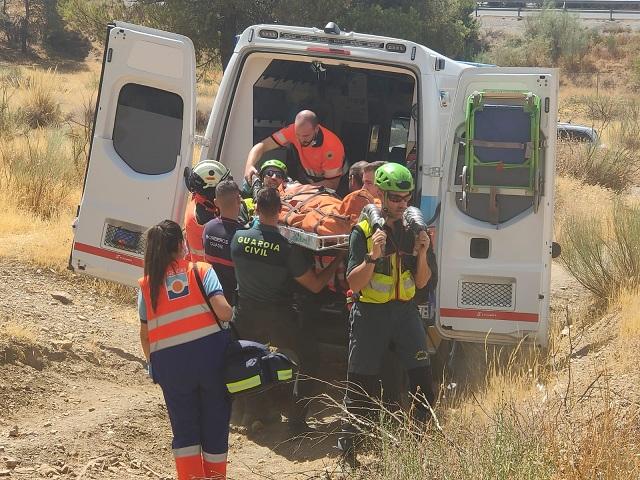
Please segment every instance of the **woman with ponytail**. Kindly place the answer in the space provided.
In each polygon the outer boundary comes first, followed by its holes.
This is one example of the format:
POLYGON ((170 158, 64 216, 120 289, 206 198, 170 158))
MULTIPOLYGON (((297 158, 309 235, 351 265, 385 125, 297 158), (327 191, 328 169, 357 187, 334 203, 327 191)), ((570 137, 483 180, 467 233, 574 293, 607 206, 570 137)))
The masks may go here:
POLYGON ((222 326, 231 319, 232 311, 224 296, 219 280, 210 265, 203 263, 192 263, 186 260, 183 234, 180 226, 172 221, 166 220, 148 229, 144 262, 144 277, 139 280, 140 288, 138 307, 141 322, 140 335, 143 350, 149 364, 153 379, 162 388, 173 432, 172 445, 178 480, 189 480, 195 478, 226 479, 230 404, 222 376, 224 353, 230 340, 229 330, 220 328, 203 295, 208 297, 218 320, 222 326), (199 287, 196 275, 200 278, 205 293, 199 287))

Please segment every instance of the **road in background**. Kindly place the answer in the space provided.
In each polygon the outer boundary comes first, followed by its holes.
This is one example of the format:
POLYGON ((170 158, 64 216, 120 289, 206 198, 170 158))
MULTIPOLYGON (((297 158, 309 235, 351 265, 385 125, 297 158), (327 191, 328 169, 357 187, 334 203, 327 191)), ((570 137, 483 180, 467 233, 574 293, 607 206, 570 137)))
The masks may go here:
MULTIPOLYGON (((623 20, 631 20, 640 21, 640 10, 636 11, 625 11, 589 10, 569 10, 570 13, 577 16, 581 19, 588 20, 604 20, 611 21, 612 17, 614 21, 623 20)), ((530 9, 504 8, 497 8, 479 7, 476 12, 478 17, 490 16, 493 17, 522 17, 532 15, 539 13, 540 9, 530 9)))

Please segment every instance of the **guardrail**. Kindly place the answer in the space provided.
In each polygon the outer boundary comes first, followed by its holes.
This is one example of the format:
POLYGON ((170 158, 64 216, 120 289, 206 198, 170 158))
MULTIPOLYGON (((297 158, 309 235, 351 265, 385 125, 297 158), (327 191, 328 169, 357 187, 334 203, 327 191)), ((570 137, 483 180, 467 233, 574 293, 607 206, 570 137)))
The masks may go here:
MULTIPOLYGON (((555 7, 551 10, 565 11, 571 11, 577 13, 598 13, 609 14, 609 20, 614 21, 614 13, 638 15, 640 19, 640 1, 636 0, 619 0, 615 1, 597 0, 568 0, 553 2, 555 7)), ((502 11, 507 12, 516 12, 519 19, 523 12, 534 12, 542 10, 545 2, 500 1, 498 2, 476 2, 475 16, 479 16, 479 11, 496 12, 502 11)))

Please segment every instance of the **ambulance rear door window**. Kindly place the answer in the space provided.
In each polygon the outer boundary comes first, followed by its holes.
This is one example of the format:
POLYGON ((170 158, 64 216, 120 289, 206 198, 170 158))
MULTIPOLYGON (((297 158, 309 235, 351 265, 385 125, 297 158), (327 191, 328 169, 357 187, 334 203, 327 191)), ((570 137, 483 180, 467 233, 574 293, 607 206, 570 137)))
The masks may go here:
POLYGON ((183 123, 183 113, 184 107, 182 98, 174 93, 143 85, 130 83, 123 86, 119 94, 113 133, 113 141, 114 149, 127 165, 137 173, 152 175, 168 173, 176 167, 177 158, 180 154, 183 123))

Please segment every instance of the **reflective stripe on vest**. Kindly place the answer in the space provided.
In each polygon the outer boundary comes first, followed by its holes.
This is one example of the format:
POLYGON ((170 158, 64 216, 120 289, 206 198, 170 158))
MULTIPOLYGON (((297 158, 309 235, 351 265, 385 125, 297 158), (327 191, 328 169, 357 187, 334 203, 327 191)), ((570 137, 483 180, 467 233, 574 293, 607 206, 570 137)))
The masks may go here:
MULTIPOLYGON (((366 303, 386 303, 393 300, 408 301, 414 297, 416 288, 412 273, 408 270, 402 271, 402 264, 400 255, 396 252, 388 257, 391 268, 390 275, 374 271, 373 275, 366 287, 361 290, 359 301, 366 303)), ((372 237, 373 232, 369 222, 365 219, 358 223, 357 226, 364 234, 366 239, 367 251, 372 251, 373 244, 372 237)))
POLYGON ((158 293, 157 309, 152 309, 148 278, 144 277, 138 281, 146 305, 148 334, 151 353, 164 349, 196 340, 215 333, 220 330, 202 295, 195 279, 194 268, 199 268, 200 277, 204 278, 210 266, 203 264, 194 264, 184 260, 179 260, 173 266, 169 267, 158 293))

